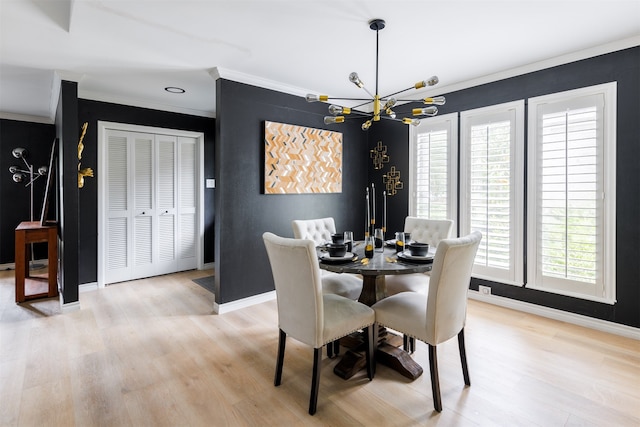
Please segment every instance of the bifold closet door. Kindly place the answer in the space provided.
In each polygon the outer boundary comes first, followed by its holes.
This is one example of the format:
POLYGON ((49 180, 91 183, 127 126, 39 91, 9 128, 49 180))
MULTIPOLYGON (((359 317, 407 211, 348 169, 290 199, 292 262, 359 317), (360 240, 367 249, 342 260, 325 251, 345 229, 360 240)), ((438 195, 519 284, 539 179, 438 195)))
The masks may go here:
POLYGON ((196 185, 196 141, 192 138, 119 131, 108 131, 108 189, 109 199, 106 204, 108 212, 107 253, 108 257, 105 283, 109 283, 170 273, 197 267, 196 252, 196 214, 197 208, 196 185))

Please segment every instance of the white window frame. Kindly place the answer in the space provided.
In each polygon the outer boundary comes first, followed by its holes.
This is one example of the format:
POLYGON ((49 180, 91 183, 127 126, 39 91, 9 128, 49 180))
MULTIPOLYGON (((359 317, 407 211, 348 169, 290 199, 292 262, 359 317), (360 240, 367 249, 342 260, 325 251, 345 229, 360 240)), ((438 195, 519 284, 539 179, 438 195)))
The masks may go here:
POLYGON ((431 132, 446 130, 448 135, 447 172, 447 192, 448 196, 447 207, 447 217, 455 222, 452 229, 454 234, 456 233, 457 213, 457 204, 458 193, 457 182, 458 172, 457 168, 458 162, 458 112, 421 120, 420 124, 416 127, 410 127, 409 152, 409 189, 411 197, 409 199, 409 212, 411 216, 417 216, 417 184, 418 166, 417 139, 418 135, 431 132))
POLYGON ((524 263, 523 259, 524 247, 523 239, 524 233, 524 132, 524 117, 525 113, 524 100, 511 102, 460 112, 461 129, 460 154, 460 234, 465 235, 472 232, 470 221, 471 210, 470 201, 470 154, 471 130, 472 126, 479 124, 510 120, 511 124, 511 139, 510 152, 511 156, 510 175, 510 212, 509 265, 508 269, 475 264, 473 270, 473 276, 484 279, 517 286, 524 286, 524 263))
POLYGON ((537 97, 529 99, 528 166, 528 204, 527 287, 564 295, 611 304, 616 303, 616 273, 616 130, 616 102, 617 83, 613 82, 594 86, 537 97), (602 112, 602 137, 600 153, 603 157, 602 184, 602 197, 603 233, 602 280, 593 284, 562 279, 551 279, 543 277, 538 267, 537 235, 538 231, 537 210, 537 193, 538 189, 537 172, 537 149, 540 133, 538 120, 543 120, 539 109, 548 104, 563 104, 572 103, 579 106, 580 98, 602 96, 604 101, 602 112))

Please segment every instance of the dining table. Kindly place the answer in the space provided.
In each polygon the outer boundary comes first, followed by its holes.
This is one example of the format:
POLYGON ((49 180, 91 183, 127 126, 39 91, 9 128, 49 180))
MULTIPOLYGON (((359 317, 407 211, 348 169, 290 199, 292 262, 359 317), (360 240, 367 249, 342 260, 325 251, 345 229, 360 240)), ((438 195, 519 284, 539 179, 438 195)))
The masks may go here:
MULTIPOLYGON (((385 276, 404 274, 423 273, 431 270, 434 252, 430 252, 427 257, 411 257, 408 252, 396 253, 395 246, 392 241, 388 241, 370 258, 365 257, 363 242, 354 242, 351 256, 347 255, 346 259, 335 260, 328 257, 322 246, 318 247, 319 264, 321 269, 337 273, 352 274, 362 275, 363 287, 358 301, 369 306, 386 297, 385 276)), ((415 379, 421 375, 423 371, 421 366, 411 358, 409 353, 401 348, 402 338, 381 328, 378 338, 378 343, 375 360, 390 367, 409 379, 415 379)), ((341 361, 334 367, 334 373, 346 379, 354 375, 363 365, 363 355, 358 351, 351 349, 343 356, 341 361)))

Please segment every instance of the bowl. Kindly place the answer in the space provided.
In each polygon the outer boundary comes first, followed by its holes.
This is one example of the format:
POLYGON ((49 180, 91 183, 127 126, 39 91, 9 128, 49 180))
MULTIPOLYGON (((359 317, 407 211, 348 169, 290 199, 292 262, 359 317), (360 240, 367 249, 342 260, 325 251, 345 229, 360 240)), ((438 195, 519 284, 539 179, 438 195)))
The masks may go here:
POLYGON ((331 243, 327 245, 327 249, 330 257, 342 257, 346 255, 346 245, 343 243, 331 243))
POLYGON ((344 243, 344 234, 342 233, 335 233, 337 234, 332 234, 331 237, 333 243, 340 244, 344 243))
POLYGON ((407 247, 409 250, 411 255, 414 256, 426 256, 428 253, 429 248, 429 244, 425 243, 416 242, 412 242, 407 245, 407 247))

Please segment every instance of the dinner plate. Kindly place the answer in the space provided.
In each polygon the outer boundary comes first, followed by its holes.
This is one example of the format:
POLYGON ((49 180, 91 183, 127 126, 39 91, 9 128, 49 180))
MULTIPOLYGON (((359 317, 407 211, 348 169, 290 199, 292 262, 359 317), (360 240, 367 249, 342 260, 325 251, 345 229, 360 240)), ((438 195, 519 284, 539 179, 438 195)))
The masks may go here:
POLYGON ((411 255, 410 253, 406 252, 401 252, 397 254, 398 258, 409 261, 419 263, 428 263, 433 261, 434 255, 418 256, 411 255))
POLYGON ((345 262, 350 261, 354 258, 354 254, 350 252, 347 252, 344 256, 336 257, 331 257, 328 252, 324 253, 319 256, 320 260, 324 262, 335 263, 345 262))

